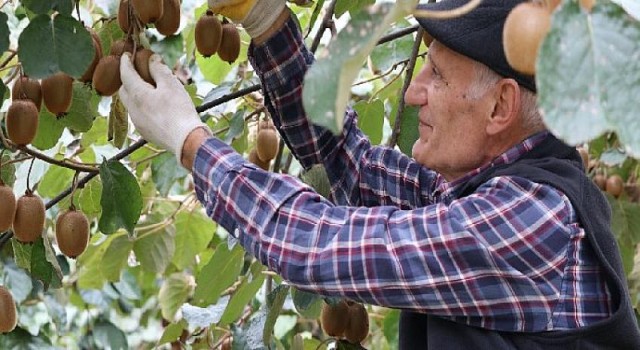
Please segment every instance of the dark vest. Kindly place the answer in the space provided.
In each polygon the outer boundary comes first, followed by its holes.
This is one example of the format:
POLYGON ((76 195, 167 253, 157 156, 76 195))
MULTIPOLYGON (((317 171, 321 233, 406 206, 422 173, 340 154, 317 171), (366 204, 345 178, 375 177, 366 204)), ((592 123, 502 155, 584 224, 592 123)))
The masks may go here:
POLYGON ((585 174, 579 154, 575 149, 566 145, 550 134, 542 143, 513 163, 488 169, 464 184, 456 191, 458 199, 470 195, 482 184, 496 176, 516 176, 528 179, 534 182, 555 187, 567 196, 575 209, 578 218, 595 253, 607 276, 607 282, 613 301, 614 313, 610 318, 589 326, 573 330, 530 333, 506 332, 494 331, 473 327, 434 316, 403 311, 400 318, 399 346, 401 350, 418 349, 465 349, 557 349, 561 350, 578 349, 640 349, 640 334, 630 301, 626 281, 618 248, 610 227, 610 207, 602 193, 585 174))

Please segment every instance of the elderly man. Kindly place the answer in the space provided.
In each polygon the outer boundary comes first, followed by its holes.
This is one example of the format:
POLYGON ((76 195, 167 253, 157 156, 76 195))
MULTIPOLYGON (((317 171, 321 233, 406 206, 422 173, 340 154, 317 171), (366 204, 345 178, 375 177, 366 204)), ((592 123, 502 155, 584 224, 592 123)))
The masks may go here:
MULTIPOLYGON (((282 137, 305 169, 322 163, 330 176, 333 204, 293 177, 261 171, 214 136, 200 120, 187 94, 156 55, 149 64, 157 89, 141 80, 126 57, 121 62, 123 85, 119 93, 141 135, 175 153, 185 167, 192 170, 198 197, 211 217, 238 238, 243 247, 297 288, 324 295, 341 297, 403 310, 400 325, 401 349, 603 348, 640 349, 640 337, 632 310, 615 241, 609 229, 609 209, 603 197, 585 175, 578 153, 546 132, 535 105, 535 80, 511 70, 504 57, 501 35, 506 14, 522 0, 486 0, 469 14, 445 21, 418 19, 421 26, 435 38, 428 51, 428 61, 406 92, 406 102, 419 107, 419 135, 410 158, 393 149, 372 146, 358 127, 354 110, 348 110, 343 131, 339 136, 308 122, 301 101, 303 77, 314 60, 283 0, 208 0, 213 10, 241 23, 253 39, 248 56, 262 83, 266 104, 282 137)), ((467 0, 446 0, 423 7, 442 11, 463 5, 467 0)))

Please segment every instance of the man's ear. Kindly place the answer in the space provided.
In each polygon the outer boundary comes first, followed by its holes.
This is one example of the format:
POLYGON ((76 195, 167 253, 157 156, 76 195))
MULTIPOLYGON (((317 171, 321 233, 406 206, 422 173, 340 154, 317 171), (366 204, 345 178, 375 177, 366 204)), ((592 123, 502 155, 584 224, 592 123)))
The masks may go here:
POLYGON ((488 123, 487 124, 486 130, 489 135, 495 135, 501 132, 513 124, 517 119, 520 108, 520 87, 514 79, 507 78, 503 78, 496 84, 495 91, 495 106, 488 123))

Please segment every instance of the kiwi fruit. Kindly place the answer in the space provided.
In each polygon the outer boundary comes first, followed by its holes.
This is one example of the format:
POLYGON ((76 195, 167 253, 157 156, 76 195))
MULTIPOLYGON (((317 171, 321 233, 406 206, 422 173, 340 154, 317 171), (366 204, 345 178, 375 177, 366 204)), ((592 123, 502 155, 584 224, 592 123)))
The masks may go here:
POLYGON ((603 191, 607 190, 606 189, 606 185, 607 177, 602 174, 597 174, 593 177, 593 181, 598 188, 603 191))
POLYGON ((0 333, 8 333, 14 330, 17 324, 17 312, 15 302, 13 297, 7 288, 3 286, 0 286, 0 333))
POLYGON ((262 160, 267 162, 275 158, 279 148, 279 141, 278 136, 276 131, 272 129, 263 129, 258 132, 256 142, 256 148, 258 157, 262 160))
POLYGON ((142 24, 144 25, 155 22, 163 16, 163 0, 131 0, 134 11, 142 24))
POLYGON ((0 203, 3 203, 0 207, 0 233, 8 230, 12 225, 15 214, 16 206, 16 199, 14 194, 12 188, 5 185, 0 180, 0 203))
POLYGON ((179 0, 163 0, 163 14, 161 18, 156 21, 155 26, 158 32, 166 36, 172 35, 179 29, 181 16, 180 9, 180 4, 179 0))
POLYGON ((622 179, 619 175, 612 175, 607 178, 605 186, 605 191, 614 197, 617 198, 622 194, 624 186, 624 183, 622 179))
POLYGON ((196 23, 195 32, 195 41, 197 50, 205 57, 209 57, 216 53, 220 45, 222 34, 222 24, 213 13, 212 11, 208 10, 205 15, 201 16, 196 23))
POLYGON ((134 47, 134 43, 132 39, 130 38, 126 38, 128 39, 120 39, 113 42, 110 49, 110 55, 120 56, 126 52, 131 53, 133 53, 134 47))
POLYGON ((61 72, 59 72, 43 80, 42 81, 42 88, 44 103, 49 111, 59 117, 64 115, 69 109, 72 103, 73 91, 73 78, 66 74, 61 72))
POLYGON ((145 48, 143 49, 137 50, 134 60, 134 66, 136 70, 142 79, 151 85, 155 86, 155 82, 152 77, 149 68, 149 59, 154 53, 153 51, 145 48))
POLYGON ((321 312, 321 324, 322 328, 326 334, 332 337, 342 337, 347 328, 350 321, 349 314, 349 307, 345 300, 342 300, 333 305, 325 302, 323 305, 321 312))
POLYGON ((89 28, 88 29, 92 37, 93 46, 95 51, 93 59, 90 65, 83 75, 78 80, 85 83, 90 83, 92 79, 95 69, 99 61, 103 56, 102 45, 101 47, 101 42, 96 32, 93 29, 89 28))
POLYGON ((536 60, 539 48, 551 25, 551 15, 547 8, 539 4, 531 2, 523 2, 514 7, 507 17, 504 25, 503 34, 503 39, 504 51, 508 62, 513 69, 523 74, 534 75, 535 71, 536 60))
POLYGON ((239 32, 235 26, 231 23, 222 24, 222 32, 220 44, 218 50, 218 56, 224 61, 230 63, 234 62, 238 58, 240 51, 240 45, 241 45, 239 32))
POLYGON ((119 4, 117 18, 119 27, 124 33, 128 33, 130 28, 129 9, 129 0, 121 0, 119 4))
POLYGON ((369 331, 369 320, 367 311, 364 305, 358 303, 354 303, 349 306, 348 315, 349 321, 344 333, 345 338, 351 343, 358 344, 364 340, 367 336, 369 331))
POLYGON ((270 166, 270 162, 268 161, 263 161, 258 157, 256 149, 255 148, 250 151, 250 152, 248 156, 248 161, 256 165, 262 169, 268 171, 270 166))
POLYGON ((24 99, 28 99, 34 102, 39 112, 42 104, 42 90, 40 82, 36 79, 32 79, 26 76, 20 76, 15 82, 12 88, 12 100, 24 99))
POLYGON ((113 55, 109 55, 102 58, 98 64, 95 70, 92 83, 94 88, 99 95, 106 96, 110 96, 116 93, 122 84, 120 73, 120 56, 113 55))
POLYGON ((72 208, 64 213, 59 215, 56 221, 56 239, 61 252, 70 258, 74 259, 84 252, 87 247, 89 239, 89 223, 87 218, 83 213, 72 208))
POLYGON ((45 205, 40 197, 28 192, 18 199, 16 209, 13 225, 14 234, 17 240, 22 243, 33 243, 40 237, 44 228, 45 220, 45 205))
POLYGON ((14 100, 7 111, 6 122, 7 133, 10 140, 17 145, 22 146, 29 144, 35 137, 38 126, 38 111, 34 103, 30 100, 14 100))

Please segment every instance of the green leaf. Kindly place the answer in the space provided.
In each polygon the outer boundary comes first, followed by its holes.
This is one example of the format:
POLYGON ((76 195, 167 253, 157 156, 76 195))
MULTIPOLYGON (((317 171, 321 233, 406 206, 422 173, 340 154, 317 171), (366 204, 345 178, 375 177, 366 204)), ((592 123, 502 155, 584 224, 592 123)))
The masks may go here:
POLYGON ((412 149, 415 142, 419 138, 418 125, 418 107, 412 106, 405 106, 405 108, 400 118, 401 118, 400 131, 398 136, 398 140, 397 144, 401 151, 408 156, 412 156, 412 149))
POLYGON ((214 234, 215 226, 214 222, 210 219, 202 214, 198 211, 192 211, 190 212, 180 212, 176 217, 175 225, 176 229, 175 244, 175 253, 173 257, 172 262, 177 268, 181 270, 190 266, 194 261, 195 256, 206 249, 214 234))
POLYGON ((275 324, 284 304, 289 293, 290 287, 286 285, 278 285, 267 297, 267 305, 268 309, 267 318, 265 322, 263 333, 263 340, 264 344, 269 344, 271 341, 274 329, 275 324))
POLYGON ((224 244, 219 244, 213 256, 206 266, 205 265, 196 278, 197 285, 193 300, 196 305, 202 306, 211 304, 216 302, 222 292, 236 281, 241 271, 244 260, 244 251, 238 244, 231 250, 224 244))
POLYGON ((132 251, 134 243, 127 235, 122 232, 113 235, 114 237, 109 243, 99 262, 93 262, 99 264, 102 275, 109 281, 116 282, 120 280, 120 276, 122 269, 126 266, 131 251, 132 251))
POLYGON ((621 253, 626 274, 630 273, 633 267, 633 261, 635 253, 635 247, 640 241, 640 205, 619 199, 615 199, 611 196, 607 195, 612 211, 611 225, 613 233, 617 240, 621 253))
POLYGON ((57 117, 48 111, 43 107, 39 114, 38 127, 35 138, 32 142, 33 146, 41 150, 47 150, 52 148, 57 145, 65 128, 62 122, 56 118, 57 117))
POLYGON ((316 164, 308 170, 304 171, 301 175, 301 180, 308 185, 312 187, 315 191, 321 195, 326 198, 330 198, 331 185, 329 180, 325 169, 323 165, 316 164))
POLYGON ((204 308, 199 307, 188 304, 183 305, 181 309, 185 320, 186 320, 191 327, 195 327, 204 328, 216 323, 218 323, 226 307, 230 297, 228 296, 224 296, 218 299, 217 303, 204 308))
POLYGON ((342 130, 345 111, 351 92, 351 86, 366 58, 375 46, 377 41, 385 32, 392 22, 410 13, 415 7, 417 0, 398 0, 393 6, 386 3, 371 8, 371 10, 358 12, 340 32, 330 45, 327 50, 319 54, 319 58, 306 74, 304 83, 303 100, 305 109, 314 123, 323 126, 337 134, 342 130))
POLYGON ((31 257, 31 266, 30 270, 32 277, 41 281, 42 281, 46 290, 50 287, 55 288, 61 287, 62 275, 61 271, 49 242, 43 238, 39 238, 33 245, 31 257))
POLYGON ((168 343, 173 342, 178 340, 182 334, 185 329, 186 331, 187 325, 184 320, 179 321, 181 322, 169 324, 165 329, 160 339, 156 344, 156 347, 168 343))
POLYGON ((93 328, 93 333, 95 340, 100 347, 113 350, 125 350, 129 349, 128 344, 127 338, 124 332, 118 328, 110 322, 106 320, 100 320, 96 322, 93 328))
POLYGON ((356 12, 360 10, 365 6, 371 5, 375 3, 375 0, 337 0, 335 7, 335 14, 338 18, 347 12, 356 12))
POLYGON ((200 69, 205 79, 217 85, 218 85, 223 81, 226 76, 231 70, 233 66, 223 61, 216 55, 206 58, 197 52, 196 57, 196 63, 200 69))
POLYGON ((113 95, 108 118, 108 140, 112 141, 113 145, 118 148, 122 148, 128 136, 128 112, 126 108, 119 97, 119 94, 113 95))
POLYGON ((12 245, 14 256, 14 258, 16 265, 28 271, 32 270, 31 269, 31 259, 33 244, 27 244, 21 243, 14 238, 12 241, 12 245))
POLYGON ((381 100, 377 99, 370 102, 364 101, 360 101, 355 104, 353 108, 358 114, 358 127, 369 137, 370 141, 373 145, 377 145, 381 143, 383 134, 384 116, 385 116, 384 109, 384 104, 381 100))
POLYGON ((172 154, 167 152, 153 159, 152 164, 152 178, 160 195, 167 196, 171 188, 175 183, 177 181, 186 177, 188 173, 185 168, 178 164, 176 157, 172 154))
POLYGON ((156 53, 162 56, 163 60, 169 67, 173 67, 181 56, 182 56, 185 49, 184 44, 184 38, 181 33, 177 33, 179 34, 166 37, 160 41, 153 41, 151 44, 151 49, 156 53))
POLYGON ((320 316, 321 309, 322 305, 322 297, 316 294, 311 293, 292 288, 291 291, 292 300, 297 311, 304 317, 314 319, 320 316))
POLYGON ((79 21, 67 15, 59 14, 52 18, 47 15, 43 14, 34 17, 21 34, 18 43, 18 54, 24 73, 34 78, 45 78, 60 71, 64 72, 75 78, 80 77, 89 66, 95 54, 95 50, 89 33, 79 21))
POLYGON ((32 280, 30 276, 22 269, 12 263, 5 263, 3 267, 5 286, 9 288, 16 302, 19 304, 27 298, 31 292, 33 288, 32 280))
POLYGON ((157 231, 145 234, 137 238, 134 244, 133 249, 137 258, 140 262, 143 269, 150 272, 161 273, 166 269, 170 262, 175 250, 173 227, 169 226, 164 229, 157 231))
POLYGON ((80 193, 77 204, 79 209, 89 217, 94 217, 98 216, 101 212, 101 207, 100 203, 102 194, 102 184, 99 178, 94 178, 85 185, 84 188, 80 189, 80 193))
POLYGON ((15 175, 15 164, 6 165, 7 161, 11 160, 11 156, 6 152, 2 154, 0 161, 1 161, 2 165, 0 169, 0 181, 9 186, 13 186, 16 178, 15 175))
MULTIPOLYGON (((371 53, 371 58, 374 68, 382 72, 386 72, 396 64, 402 61, 408 60, 411 54, 414 43, 413 36, 408 35, 394 40, 392 40, 381 45, 376 46, 371 53)), ((407 25, 406 21, 404 24, 407 25)))
POLYGON ((81 141, 81 146, 86 149, 91 147, 93 145, 99 146, 100 145, 104 145, 108 143, 107 138, 107 118, 101 117, 97 117, 94 121, 90 130, 83 133, 81 141))
POLYGON ((73 0, 22 0, 21 3, 27 8, 35 13, 40 14, 44 14, 49 12, 50 10, 54 10, 63 14, 69 15, 72 11, 74 2, 73 0))
POLYGON ((607 131, 616 131, 627 152, 635 156, 640 156, 640 135, 635 127, 629 127, 637 124, 637 112, 631 101, 635 101, 640 94, 640 62, 637 58, 637 54, 640 50, 640 23, 629 16, 618 5, 608 2, 599 2, 590 13, 583 11, 577 1, 567 2, 554 13, 551 30, 542 44, 537 65, 537 81, 539 103, 547 124, 552 131, 568 143, 576 145, 590 140, 607 131))
POLYGON ((46 198, 52 198, 68 188, 72 183, 74 172, 73 170, 63 167, 57 166, 51 166, 47 171, 40 182, 38 189, 40 195, 46 198))
POLYGON ((242 110, 236 112, 232 117, 229 123, 229 128, 223 139, 225 143, 229 144, 240 135, 244 132, 245 123, 244 118, 246 112, 242 110))
POLYGON ((387 340, 388 344, 397 344, 398 341, 399 327, 400 311, 396 309, 390 310, 388 314, 384 317, 383 324, 383 329, 384 335, 387 340))
POLYGON ((80 132, 85 132, 90 130, 97 115, 97 109, 100 98, 89 85, 79 82, 73 82, 73 96, 72 103, 66 115, 60 119, 62 124, 72 130, 80 132))
POLYGON ((188 299, 192 292, 194 287, 193 282, 193 277, 181 272, 179 273, 174 273, 164 280, 158 295, 158 300, 160 304, 162 316, 165 320, 174 321, 177 312, 180 308, 188 299))
MULTIPOLYGON (((636 20, 640 20, 640 4, 638 1, 634 0, 611 0, 616 3, 617 3, 623 7, 627 13, 634 17, 636 20)), ((598 6, 598 3, 596 3, 596 6, 598 6)))
MULTIPOLYGON (((10 43, 9 36, 10 38, 10 33, 9 28, 7 23, 8 19, 8 15, 4 12, 0 12, 0 52, 5 52, 9 47, 10 43)), ((4 93, 0 96, 4 96, 4 93)))
POLYGON ((231 298, 219 322, 222 325, 230 324, 236 321, 242 314, 245 308, 251 301, 254 298, 261 287, 265 278, 264 274, 262 272, 266 268, 257 261, 252 264, 250 270, 250 274, 244 278, 241 284, 231 298))
POLYGON ((142 208, 142 200, 140 188, 135 177, 120 162, 113 160, 103 162, 100 166, 100 176, 103 186, 103 193, 107 193, 110 195, 102 195, 101 199, 102 213, 99 223, 99 230, 106 234, 112 234, 122 227, 132 234, 135 226, 140 216, 142 208))
POLYGON ((37 337, 32 335, 27 331, 19 327, 10 333, 0 336, 0 349, 23 350, 55 350, 56 348, 51 345, 48 338, 44 335, 40 335, 37 337))

